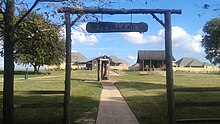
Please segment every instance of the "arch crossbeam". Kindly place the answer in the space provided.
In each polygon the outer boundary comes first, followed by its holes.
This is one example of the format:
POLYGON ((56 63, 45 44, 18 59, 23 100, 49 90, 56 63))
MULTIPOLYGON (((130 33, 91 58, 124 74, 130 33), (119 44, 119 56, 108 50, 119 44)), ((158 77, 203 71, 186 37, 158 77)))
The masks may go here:
POLYGON ((117 14, 152 14, 150 13, 159 14, 163 14, 169 12, 172 14, 180 14, 182 13, 180 9, 117 9, 101 8, 83 8, 67 7, 62 7, 58 9, 58 12, 61 13, 68 12, 72 14, 82 14, 80 13, 89 14, 108 14, 112 15, 117 14))

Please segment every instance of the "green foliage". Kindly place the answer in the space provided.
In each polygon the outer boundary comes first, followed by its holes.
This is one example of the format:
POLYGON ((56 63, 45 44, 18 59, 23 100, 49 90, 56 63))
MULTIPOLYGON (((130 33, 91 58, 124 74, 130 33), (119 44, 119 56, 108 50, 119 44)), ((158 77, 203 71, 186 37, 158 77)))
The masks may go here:
POLYGON ((211 20, 206 23, 203 29, 203 30, 205 34, 203 37, 202 41, 200 42, 202 42, 202 46, 205 48, 206 58, 207 59, 212 63, 216 65, 218 63, 220 63, 220 18, 215 18, 211 20))
POLYGON ((64 49, 65 51, 65 46, 64 39, 61 39, 59 35, 60 28, 47 19, 45 19, 43 15, 32 12, 26 18, 17 28, 15 34, 15 46, 14 50, 15 54, 14 59, 15 57, 15 62, 19 64, 30 64, 34 66, 36 72, 37 71, 38 72, 40 66, 47 65, 58 65, 63 59, 65 54, 64 49))

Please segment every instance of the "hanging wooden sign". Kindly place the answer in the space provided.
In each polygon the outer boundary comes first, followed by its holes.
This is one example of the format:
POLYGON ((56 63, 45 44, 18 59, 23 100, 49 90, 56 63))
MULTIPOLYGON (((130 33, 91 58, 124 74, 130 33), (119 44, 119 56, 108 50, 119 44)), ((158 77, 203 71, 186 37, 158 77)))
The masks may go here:
POLYGON ((89 22, 88 24, 87 22, 86 28, 87 32, 92 33, 101 33, 118 32, 146 32, 148 30, 148 26, 147 24, 143 22, 137 23, 132 23, 128 22, 130 23, 125 22, 127 23, 121 22, 123 23, 113 22, 89 22))

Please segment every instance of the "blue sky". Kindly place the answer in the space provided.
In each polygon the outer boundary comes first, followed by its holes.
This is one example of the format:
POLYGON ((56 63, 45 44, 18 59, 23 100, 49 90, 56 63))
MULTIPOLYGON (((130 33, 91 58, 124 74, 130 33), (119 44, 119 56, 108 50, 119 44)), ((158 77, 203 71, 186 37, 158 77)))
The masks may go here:
MULTIPOLYGON (((129 66, 136 62, 137 52, 139 50, 164 50, 164 30, 162 26, 150 15, 144 15, 142 14, 136 15, 100 15, 100 21, 107 22, 144 22, 148 24, 148 31, 141 34, 136 32, 128 33, 108 33, 90 34, 82 30, 86 28, 86 23, 78 23, 72 27, 72 51, 77 51, 82 53, 88 58, 95 57, 101 55, 114 55, 119 57, 129 62, 129 66)), ((132 0, 134 2, 127 2, 131 0, 113 0, 111 0, 117 2, 109 7, 118 9, 122 8, 131 9, 182 9, 182 15, 172 14, 172 26, 173 52, 173 56, 178 60, 183 57, 193 57, 198 59, 202 61, 207 61, 205 58, 204 49, 200 46, 200 41, 202 37, 202 29, 205 23, 211 19, 220 16, 220 11, 215 12, 211 10, 211 9, 220 7, 220 3, 219 0, 153 0, 132 0), (209 10, 203 10, 201 7, 206 3, 212 6, 209 10), (199 13, 202 16, 198 16, 199 13), (144 3, 147 1, 147 4, 144 3)), ((86 6, 97 5, 89 0, 83 0, 86 6)), ((162 20, 164 19, 163 15, 156 15, 162 20)), ((3 61, 1 58, 0 63, 0 69, 3 65, 3 61)), ((34 1, 27 0, 28 4, 31 5, 34 1)), ((42 3, 36 7, 41 7, 47 3, 42 3)), ((51 19, 54 21, 62 22, 65 20, 59 20, 51 19)), ((48 10, 42 9, 41 8, 40 13, 48 10)), ((72 20, 76 17, 73 15, 72 20)), ((92 0, 97 1, 99 0, 92 0)))
MULTIPOLYGON (((142 14, 138 15, 98 15, 102 17, 99 21, 107 22, 109 21, 114 22, 144 22, 148 24, 148 31, 142 34, 134 32, 126 33, 110 33, 88 34, 83 33, 83 31, 76 26, 72 28, 72 51, 76 51, 80 52, 89 58, 105 54, 108 55, 114 55, 128 61, 130 65, 134 64, 136 62, 137 52, 139 50, 164 50, 164 29, 157 21, 153 19, 151 15, 145 15, 142 14)), ((192 1, 186 0, 148 0, 146 5, 141 3, 145 0, 134 1, 133 3, 128 2, 125 0, 118 0, 119 2, 112 7, 115 8, 130 8, 161 9, 182 9, 182 14, 180 15, 172 14, 172 24, 173 54, 176 59, 177 60, 183 57, 193 57, 198 59, 202 61, 207 61, 205 58, 204 50, 201 46, 200 43, 202 36, 202 29, 205 23, 209 20, 213 18, 218 17, 218 13, 208 10, 204 10, 201 8, 207 1, 207 4, 214 5, 213 7, 216 7, 215 1, 209 0, 211 1, 197 0, 192 1), (199 13, 202 16, 198 16, 199 13)), ((86 23, 77 23, 83 29, 85 29, 86 23)), ((164 20, 163 15, 156 15, 162 20, 164 20)))

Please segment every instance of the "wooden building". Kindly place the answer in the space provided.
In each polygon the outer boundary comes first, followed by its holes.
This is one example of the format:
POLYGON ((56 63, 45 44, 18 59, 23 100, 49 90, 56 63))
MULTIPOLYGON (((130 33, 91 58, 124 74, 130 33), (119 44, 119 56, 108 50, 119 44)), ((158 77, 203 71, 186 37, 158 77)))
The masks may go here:
MULTIPOLYGON (((72 52, 71 55, 71 69, 76 70, 82 70, 86 68, 86 66, 84 62, 88 59, 81 53, 79 52, 72 52)), ((66 64, 65 60, 66 61, 64 58, 63 62, 60 63, 60 65, 47 66, 46 64, 45 69, 46 70, 64 70, 66 65, 66 64)))
POLYGON ((177 67, 183 67, 198 68, 214 68, 214 65, 210 63, 206 62, 202 62, 194 58, 190 57, 184 57, 179 60, 177 61, 176 62, 177 67))
MULTIPOLYGON (((165 57, 165 50, 139 50, 138 52, 137 63, 139 63, 139 70, 142 71, 153 71, 162 70, 162 71, 166 70, 165 57)), ((173 60, 175 60, 174 57, 173 60)))
POLYGON ((101 56, 98 56, 100 57, 90 59, 86 62, 85 63, 88 70, 97 70, 97 76, 98 80, 97 78, 98 81, 103 80, 108 80, 108 76, 110 71, 110 66, 111 58, 105 55, 101 56))
POLYGON ((111 60, 110 65, 111 70, 128 70, 128 62, 124 60, 113 55, 110 56, 111 60))
POLYGON ((104 61, 104 60, 108 62, 109 65, 111 59, 107 56, 105 55, 101 56, 95 58, 91 58, 89 59, 85 62, 87 70, 98 70, 98 65, 101 60, 104 61))
POLYGON ((98 64, 101 60, 104 61, 104 60, 108 62, 108 65, 110 63, 111 59, 111 58, 105 55, 101 56, 94 58, 89 59, 85 62, 87 70, 97 70, 98 68, 98 64))
POLYGON ((74 70, 82 70, 86 69, 86 66, 83 62, 87 60, 87 59, 84 55, 79 52, 72 52, 71 55, 71 68, 74 70))

